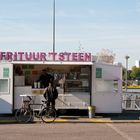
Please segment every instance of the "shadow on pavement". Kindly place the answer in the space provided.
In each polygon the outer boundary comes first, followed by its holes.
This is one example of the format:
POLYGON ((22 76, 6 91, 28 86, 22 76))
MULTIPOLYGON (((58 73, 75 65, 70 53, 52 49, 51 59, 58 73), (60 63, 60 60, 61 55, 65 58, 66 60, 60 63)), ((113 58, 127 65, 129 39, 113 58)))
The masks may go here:
MULTIPOLYGON (((96 113, 94 117, 91 119, 88 118, 88 112, 86 111, 82 111, 84 112, 71 110, 73 111, 68 110, 70 111, 61 112, 61 111, 56 113, 58 114, 56 123, 59 122, 72 122, 76 123, 77 121, 77 123, 88 122, 92 122, 97 120, 97 122, 101 122, 106 121, 104 122, 111 120, 117 122, 121 121, 125 121, 125 122, 130 120, 132 121, 139 120, 140 123, 140 111, 124 111, 121 113, 104 113, 106 114, 100 113, 96 113), (101 120, 103 121, 100 121, 101 120)), ((17 122, 14 116, 14 114, 6 114, 4 115, 0 115, 0 124, 24 124, 22 123, 17 122)), ((32 123, 41 122, 41 120, 36 120, 34 119, 32 123)), ((27 123, 25 124, 29 124, 31 123, 27 123)))
POLYGON ((140 111, 123 111, 122 113, 118 113, 106 114, 99 114, 104 117, 102 118, 110 118, 112 120, 140 120, 140 111))

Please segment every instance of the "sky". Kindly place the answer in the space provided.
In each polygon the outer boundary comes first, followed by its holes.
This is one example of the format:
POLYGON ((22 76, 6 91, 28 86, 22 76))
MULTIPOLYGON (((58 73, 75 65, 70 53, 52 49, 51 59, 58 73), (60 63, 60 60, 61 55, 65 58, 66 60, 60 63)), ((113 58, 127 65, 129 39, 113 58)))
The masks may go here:
MULTIPOLYGON (((125 67, 126 55, 130 56, 128 62, 129 68, 135 65, 135 60, 140 60, 140 0, 56 0, 56 10, 55 15, 56 22, 55 35, 55 52, 65 52, 63 51, 71 52, 91 52, 93 56, 98 53, 103 49, 108 49, 116 54, 115 59, 116 62, 121 62, 125 67)), ((0 51, 9 51, 16 52, 14 51, 35 52, 43 52, 41 51, 50 52, 53 50, 52 44, 53 18, 53 0, 0 0, 0 51)))

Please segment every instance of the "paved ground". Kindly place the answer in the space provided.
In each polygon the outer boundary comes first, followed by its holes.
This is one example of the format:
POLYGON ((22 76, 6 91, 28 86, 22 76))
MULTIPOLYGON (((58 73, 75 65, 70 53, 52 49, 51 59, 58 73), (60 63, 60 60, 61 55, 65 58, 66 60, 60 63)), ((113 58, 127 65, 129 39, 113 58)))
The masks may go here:
MULTIPOLYGON (((13 124, 15 125, 10 125, 10 128, 9 125, 0 125, 0 139, 3 140, 9 140, 7 139, 14 140, 40 140, 38 139, 43 140, 68 140, 75 139, 76 140, 81 139, 81 140, 85 137, 84 136, 88 138, 89 139, 88 135, 90 134, 85 132, 88 132, 84 129, 87 128, 89 128, 89 125, 79 124, 78 125, 74 124, 49 124, 45 125, 41 124, 42 125, 38 124, 13 124)), ((97 130, 98 130, 98 134, 99 132, 100 125, 97 130)), ((93 135, 92 133, 91 136, 93 135)))
POLYGON ((140 119, 139 121, 140 116, 140 112, 138 111, 130 111, 128 112, 124 112, 121 114, 97 114, 91 119, 88 118, 88 116, 68 116, 70 115, 64 116, 60 116, 56 119, 54 123, 50 123, 46 124, 44 122, 43 124, 41 120, 35 118, 35 120, 31 123, 23 124, 16 121, 14 116, 12 115, 0 115, 0 140, 33 140, 39 140, 37 139, 46 140, 66 140, 64 139, 71 140, 81 140, 86 139, 91 140, 95 139, 102 140, 114 139, 115 140, 139 140, 140 134, 140 119))
MULTIPOLYGON (((124 112, 120 114, 96 114, 92 119, 88 118, 88 116, 73 116, 65 115, 67 116, 62 115, 64 116, 59 116, 55 121, 55 122, 60 123, 66 123, 70 122, 81 123, 114 123, 112 122, 117 123, 118 121, 118 123, 122 122, 129 123, 140 123, 140 111, 126 111, 128 112, 124 112)), ((0 123, 17 123, 17 121, 15 119, 14 115, 0 115, 0 123)), ((38 123, 36 122, 41 122, 41 120, 36 118, 35 118, 33 122, 38 123)))
POLYGON ((49 124, 39 123, 33 123, 29 124, 1 124, 0 127, 0 140, 113 140, 139 140, 140 138, 140 127, 139 123, 53 123, 49 124))

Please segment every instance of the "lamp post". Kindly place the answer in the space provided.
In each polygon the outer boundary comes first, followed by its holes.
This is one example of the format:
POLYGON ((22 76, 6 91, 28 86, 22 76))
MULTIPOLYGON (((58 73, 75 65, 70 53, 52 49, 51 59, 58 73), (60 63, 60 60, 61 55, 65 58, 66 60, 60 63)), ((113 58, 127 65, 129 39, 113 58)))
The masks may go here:
POLYGON ((130 57, 129 56, 125 56, 126 62, 126 67, 125 80, 125 89, 127 93, 127 82, 128 84, 127 78, 128 72, 127 74, 128 70, 128 60, 130 57))
POLYGON ((55 52, 55 0, 53 0, 53 52, 55 52))

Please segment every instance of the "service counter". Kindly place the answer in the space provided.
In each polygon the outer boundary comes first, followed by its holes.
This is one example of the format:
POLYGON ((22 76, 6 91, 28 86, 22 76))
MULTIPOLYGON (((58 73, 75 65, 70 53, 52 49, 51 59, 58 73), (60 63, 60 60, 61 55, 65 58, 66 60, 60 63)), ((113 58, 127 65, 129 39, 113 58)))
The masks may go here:
MULTIPOLYGON (((88 92, 64 92, 64 89, 63 89, 59 87, 57 87, 58 93, 58 99, 56 101, 56 108, 87 108, 87 107, 90 103, 90 93, 88 92)), ((41 103, 41 100, 44 100, 43 93, 44 89, 42 88, 33 88, 30 86, 23 86, 19 87, 17 85, 14 89, 14 108, 17 109, 21 107, 22 99, 21 95, 28 95, 33 97, 34 99, 34 103, 41 103)))
POLYGON ((44 88, 32 88, 32 94, 38 95, 42 95, 44 90, 44 88))
MULTIPOLYGON (((32 94, 37 95, 42 95, 44 90, 44 88, 32 88, 32 94)), ((58 92, 58 94, 64 94, 64 89, 60 88, 61 87, 56 87, 58 92)))

